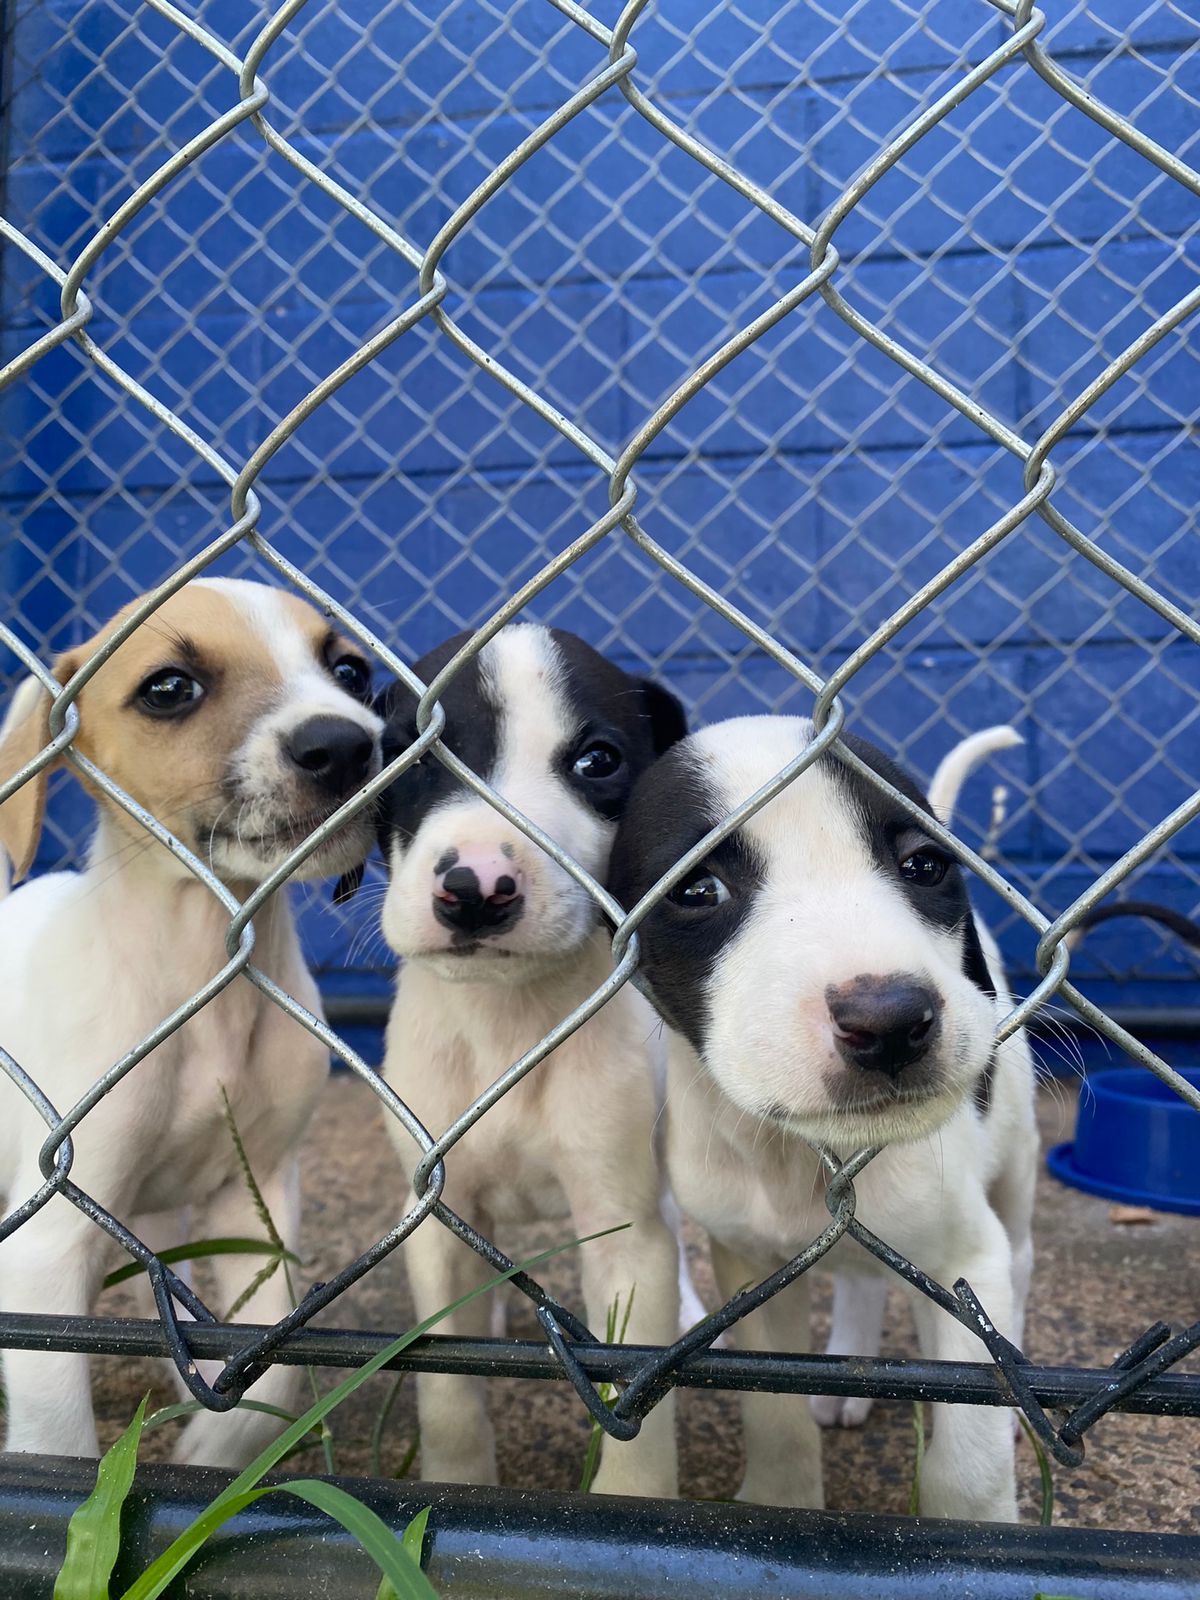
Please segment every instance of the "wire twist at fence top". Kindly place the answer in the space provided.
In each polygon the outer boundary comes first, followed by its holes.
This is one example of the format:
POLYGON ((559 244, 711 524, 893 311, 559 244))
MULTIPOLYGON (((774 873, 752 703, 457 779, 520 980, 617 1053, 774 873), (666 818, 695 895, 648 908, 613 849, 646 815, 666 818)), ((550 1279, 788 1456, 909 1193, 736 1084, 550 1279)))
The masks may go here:
MULTIPOLYGON (((829 750, 909 813, 1037 931, 1040 982, 1003 1022, 998 1037, 1007 1038, 1059 992, 1090 1023, 1200 1111, 1200 1091, 1093 1004, 1069 981, 1065 937, 1088 911, 1200 812, 1200 791, 1177 806, 1052 921, 975 851, 916 808, 838 740, 847 715, 838 697, 931 603, 1035 517, 1081 558, 1195 645, 1200 624, 1072 523, 1056 502, 1055 448, 1069 430, 1200 306, 1200 290, 1189 291, 1134 340, 1031 441, 854 304, 853 278, 836 249, 837 233, 904 156, 1001 72, 1034 72, 1071 106, 1193 196, 1200 196, 1200 175, 1069 76, 1040 42, 1046 18, 1029 0, 993 0, 1011 25, 1006 36, 885 143, 819 218, 804 221, 639 88, 634 36, 648 0, 629 0, 611 29, 571 0, 547 1, 597 47, 593 69, 482 180, 423 247, 405 236, 277 129, 270 119, 272 53, 307 3, 290 0, 273 11, 242 56, 170 0, 149 0, 157 13, 227 70, 234 99, 132 191, 64 268, 10 222, 0 222, 3 237, 60 288, 61 316, 0 370, 0 389, 21 379, 64 344, 216 475, 229 493, 229 527, 145 598, 63 687, 7 625, 0 637, 53 696, 49 743, 0 789, 0 802, 60 757, 180 860, 228 915, 225 966, 108 1069, 75 1107, 54 1108, 19 1062, 0 1049, 0 1065, 46 1122, 41 1187, 13 1207, 0 1230, 6 1237, 58 1192, 81 1208, 149 1270, 167 1343, 192 1393, 214 1409, 233 1405, 279 1345, 432 1215, 503 1271, 513 1264, 443 1203, 444 1157, 490 1108, 637 973, 637 928, 649 910, 723 839, 829 750), (824 677, 655 538, 635 513, 638 463, 685 407, 799 307, 815 302, 1022 465, 1024 492, 824 677), (805 749, 671 868, 627 916, 586 870, 443 745, 440 695, 504 624, 605 541, 628 541, 671 581, 757 648, 813 696, 814 736, 805 749), (443 1131, 427 1130, 352 1048, 254 965, 254 916, 325 839, 412 764, 431 755, 554 859, 616 925, 611 976, 443 1131), (327 1283, 314 1287, 290 1316, 245 1341, 210 1386, 196 1371, 178 1310, 209 1324, 213 1313, 142 1241, 71 1181, 72 1135, 93 1107, 192 1015, 241 977, 348 1063, 410 1133, 423 1153, 413 1177, 419 1199, 397 1225, 327 1283), (519 170, 604 96, 621 96, 650 129, 808 251, 808 270, 770 305, 707 355, 613 454, 469 333, 455 312, 454 249, 519 170), (252 552, 276 575, 327 612, 418 697, 418 738, 362 791, 323 824, 245 902, 238 901, 205 864, 76 749, 78 695, 100 666, 169 596, 236 546, 252 552), (353 377, 410 334, 443 340, 485 384, 497 384, 557 434, 606 488, 609 508, 515 591, 471 637, 433 682, 425 685, 375 631, 273 544, 255 485, 272 459, 353 377), (239 131, 253 130, 297 177, 371 232, 409 276, 411 299, 290 409, 238 465, 138 380, 88 332, 96 311, 84 285, 133 221, 151 208, 171 206, 171 184, 239 131)), ((516 1280, 535 1303, 550 1345, 592 1416, 611 1433, 630 1438, 687 1360, 755 1306, 812 1267, 845 1233, 978 1335, 1017 1403, 1060 1461, 1078 1461, 1083 1431, 1132 1390, 1200 1344, 1200 1324, 1170 1339, 1157 1325, 1117 1361, 1112 1379, 1056 1428, 1024 1377, 1025 1358, 996 1331, 967 1283, 946 1290, 855 1220, 853 1180, 875 1151, 840 1162, 825 1151, 831 1223, 794 1261, 642 1365, 610 1409, 574 1353, 591 1332, 526 1276, 516 1280)))

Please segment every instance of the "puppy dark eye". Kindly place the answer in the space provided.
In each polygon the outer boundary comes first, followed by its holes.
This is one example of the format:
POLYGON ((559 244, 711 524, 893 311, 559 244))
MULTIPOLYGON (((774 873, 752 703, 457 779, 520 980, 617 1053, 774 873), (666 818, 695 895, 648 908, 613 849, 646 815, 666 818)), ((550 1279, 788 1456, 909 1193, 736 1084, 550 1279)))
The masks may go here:
POLYGON ((588 781, 596 781, 612 777, 624 764, 623 754, 613 745, 602 740, 590 745, 577 756, 571 768, 575 776, 588 781))
POLYGON ((699 876, 682 882, 669 891, 667 899, 684 909, 694 911, 713 909, 731 898, 729 888, 712 872, 705 872, 699 876))
POLYGON ((205 694, 204 686, 191 676, 176 669, 167 669, 151 675, 139 687, 137 695, 141 708, 157 716, 170 717, 191 709, 205 694))
POLYGON ((932 887, 942 882, 945 877, 951 863, 947 857, 931 849, 922 849, 912 853, 900 861, 899 868, 902 878, 921 887, 932 887))
POLYGON ((370 671, 366 663, 357 657, 347 655, 340 657, 332 663, 330 670, 336 682, 349 694, 358 700, 365 700, 370 693, 371 685, 370 671))

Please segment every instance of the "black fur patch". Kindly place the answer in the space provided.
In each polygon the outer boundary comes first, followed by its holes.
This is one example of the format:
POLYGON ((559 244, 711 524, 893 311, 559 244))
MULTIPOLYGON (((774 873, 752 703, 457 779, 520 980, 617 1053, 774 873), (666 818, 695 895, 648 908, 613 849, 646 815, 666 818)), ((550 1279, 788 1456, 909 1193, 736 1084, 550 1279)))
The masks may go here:
MULTIPOLYGON (((710 858, 712 869, 735 891, 730 900, 699 917, 664 901, 642 921, 640 932, 647 985, 662 1016, 701 1053, 708 1020, 709 979, 723 948, 738 933, 767 870, 748 839, 740 831, 720 845, 710 858)), ((694 752, 686 746, 673 748, 637 785, 615 841, 611 874, 612 893, 629 910, 664 872, 722 818, 726 808, 699 773, 694 752)), ((952 859, 940 884, 925 887, 900 876, 899 859, 921 845, 920 827, 887 796, 834 756, 821 757, 823 768, 842 786, 862 824, 864 840, 878 868, 896 883, 919 916, 932 926, 961 936, 964 975, 990 998, 995 995, 972 914, 963 871, 952 859)), ((855 755, 919 807, 932 815, 927 798, 903 770, 869 742, 849 734, 843 738, 855 755)), ((990 1059, 976 1091, 980 1104, 990 1104, 990 1059)))
MULTIPOLYGON (((548 631, 561 669, 561 689, 570 723, 552 761, 560 776, 603 817, 616 821, 623 811, 636 777, 687 730, 683 710, 674 696, 660 686, 628 674, 572 634, 554 628, 548 631), (595 742, 611 746, 621 755, 617 770, 602 779, 586 781, 571 770, 581 754, 595 742)), ((490 781, 496 772, 503 736, 504 708, 494 702, 494 689, 474 658, 439 697, 447 719, 442 741, 475 773, 490 781)), ((431 809, 459 792, 458 782, 433 756, 426 756, 398 778, 381 801, 380 843, 387 860, 392 839, 398 835, 405 842, 413 838, 431 809)), ((401 684, 393 684, 385 694, 383 760, 390 761, 416 739, 416 698, 401 684)), ((415 663, 414 672, 427 684, 471 636, 462 632, 415 663)), ((488 648, 504 650, 505 629, 488 648)))
MULTIPOLYGON (((480 776, 489 777, 496 763, 499 725, 499 709, 493 704, 476 657, 465 666, 439 698, 447 719, 443 739, 448 749, 480 776)), ((398 777, 381 796, 379 815, 379 837, 386 864, 392 840, 397 834, 406 844, 415 834, 432 807, 453 797, 461 789, 457 781, 437 759, 428 754, 398 777)), ((418 738, 416 720, 417 698, 398 681, 388 686, 377 708, 386 719, 381 752, 386 766, 418 738)), ((472 636, 466 631, 444 642, 416 663, 413 672, 428 684, 472 636)))
MULTIPOLYGON (((639 931, 644 967, 655 1004, 663 1018, 701 1053, 707 1025, 711 975, 722 950, 736 935, 764 878, 765 864, 740 832, 718 846, 708 859, 719 878, 740 892, 708 914, 697 916, 664 899, 641 923, 639 931)), ((693 751, 677 748, 668 752, 637 784, 615 840, 609 889, 626 911, 721 819, 725 809, 697 770, 693 751)))
MULTIPOLYGON (((884 793, 832 755, 822 758, 825 766, 848 792, 865 825, 865 836, 876 864, 897 883, 917 915, 932 926, 949 932, 961 931, 964 975, 982 992, 994 1000, 996 992, 988 971, 971 909, 964 872, 956 860, 951 859, 941 883, 930 888, 898 876, 897 844, 903 839, 906 852, 920 843, 920 827, 884 793)), ((908 775, 875 746, 854 735, 842 735, 848 748, 897 790, 932 815, 928 799, 908 775)))

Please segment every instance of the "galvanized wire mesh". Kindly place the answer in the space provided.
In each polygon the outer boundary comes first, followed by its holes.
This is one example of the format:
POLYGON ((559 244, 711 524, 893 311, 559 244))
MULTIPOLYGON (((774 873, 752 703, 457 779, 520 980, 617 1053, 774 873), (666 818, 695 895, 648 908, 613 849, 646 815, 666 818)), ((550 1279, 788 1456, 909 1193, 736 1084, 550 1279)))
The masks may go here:
MULTIPOLYGON (((1200 180, 1164 104, 1190 106, 1195 44, 1174 40, 1175 8, 1158 5, 1119 30, 1077 7, 1094 36, 1090 86, 1060 64, 1032 3, 867 7, 838 20, 807 0, 757 20, 738 9, 628 5, 608 24, 568 0, 505 8, 450 6, 442 16, 289 0, 262 23, 213 1, 197 14, 157 0, 145 9, 83 8, 61 43, 55 19, 15 6, 7 42, 13 145, 27 132, 41 162, 10 160, 4 282, 29 313, 6 331, 8 421, 22 453, 8 481, 23 518, 12 544, 12 612, 0 641, 56 695, 48 747, 0 790, 0 801, 60 755, 184 859, 229 915, 227 966, 60 1115, 12 1056, 0 1061, 48 1124, 38 1193, 13 1197, 1 1238, 61 1191, 151 1269, 166 1341, 193 1393, 215 1407, 231 1405, 273 1350, 433 1212, 500 1267, 509 1263, 441 1204, 442 1159, 472 1123, 633 974, 644 912, 711 847, 833 744, 848 717, 868 733, 929 652, 932 688, 904 743, 912 756, 988 719, 980 705, 1065 706, 1067 677, 1087 685, 1118 753, 1097 755, 1090 709, 1054 740, 1015 827, 1059 829, 1051 873, 1001 872, 922 814, 922 827, 963 859, 1035 942, 1036 983, 1000 1030, 1007 1037, 1055 994, 1200 1110, 1200 1094, 1070 983, 1063 937, 1091 906, 1153 862, 1195 887, 1179 835, 1200 809, 1189 731, 1197 706, 1183 550, 1195 511, 1163 464, 1188 447, 1177 364, 1200 293, 1186 267, 1180 210, 1200 197, 1200 180), (449 1129, 426 1133, 355 1052, 254 966, 251 918, 330 831, 428 752, 550 853, 618 924, 612 977, 449 1129), (177 1309, 212 1316, 150 1249, 70 1182, 71 1133, 96 1102, 221 987, 248 979, 368 1080, 423 1147, 416 1207, 396 1228, 266 1334, 236 1345, 212 1387, 193 1368, 177 1309), (418 741, 243 903, 74 748, 77 694, 109 653, 186 580, 226 558, 272 572, 322 606, 421 697, 418 741), (527 608, 669 672, 703 714, 734 685, 767 706, 809 705, 820 730, 804 754, 690 853, 627 918, 589 875, 441 746, 438 693, 508 618, 527 608), (787 127, 787 92, 727 86, 729 58, 710 60, 707 31, 718 17, 804 87, 805 124, 787 127), (99 622, 143 582, 148 555, 159 586, 60 692, 38 653, 99 622), (434 684, 418 684, 405 662, 465 621, 473 638, 434 684), (1083 773, 1115 828, 1102 848, 1071 819, 1094 802, 1053 786, 1083 773), (1048 212, 1079 263, 1037 272, 1048 212), (1150 266, 1119 253, 1130 216, 1159 248, 1150 266), (961 164, 999 125, 1006 160, 983 159, 964 190, 961 164), (959 487, 922 498, 921 471, 950 459, 959 487), (1170 729, 1127 683, 1172 687, 1170 729), (402 131, 388 160, 358 134, 390 119, 402 131), (620 207, 594 175, 606 155, 621 164, 620 207), (308 237, 277 251, 270 226, 281 212, 308 237), (60 576, 83 508, 87 559, 60 576), (1065 344, 1036 336, 1056 318, 1080 334, 1074 354, 1065 344), (1020 633, 1026 682, 1014 685, 1004 646, 1020 633), (678 234, 681 217, 705 219, 709 245, 678 234), (1026 341, 1024 397, 1010 382, 1019 337, 1026 341), (851 560, 858 592, 830 585, 840 558, 851 560), (77 150, 85 94, 103 106, 77 150), (570 187, 572 233, 559 234, 556 206, 570 187), (648 260, 658 272, 652 295, 630 289, 648 260), (1100 194, 1097 215, 1075 221, 1074 198, 1100 194), (863 467, 849 499, 837 488, 847 462, 863 467), (911 272, 871 282, 878 257, 911 272), (319 528, 298 509, 316 482, 319 528), (510 519, 498 566, 489 534, 510 519), (547 276, 545 236, 564 246, 547 276), (1112 660, 1082 653, 1102 633, 1112 660), (1058 193, 1040 187, 1053 152, 1058 193), (769 124, 771 171, 755 147, 769 124)), ((1118 1362, 1120 1376, 1058 1426, 967 1286, 937 1286, 853 1220, 853 1183, 867 1152, 829 1168, 830 1227, 796 1262, 632 1374, 615 1409, 605 1406, 573 1350, 590 1332, 526 1279, 557 1359, 601 1425, 628 1436, 688 1356, 850 1233, 983 1339, 1012 1396, 1060 1459, 1077 1460, 1083 1429, 1200 1342, 1200 1328, 1152 1331, 1118 1362)))

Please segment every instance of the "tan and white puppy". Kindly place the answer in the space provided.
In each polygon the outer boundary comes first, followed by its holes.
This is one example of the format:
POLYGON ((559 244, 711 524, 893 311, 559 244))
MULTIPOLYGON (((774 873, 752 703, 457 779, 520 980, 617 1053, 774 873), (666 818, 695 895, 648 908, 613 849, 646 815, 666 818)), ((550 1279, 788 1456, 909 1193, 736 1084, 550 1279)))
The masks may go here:
MULTIPOLYGON (((944 1285, 965 1276, 1000 1329, 1018 1341, 1031 1264, 1030 1227, 1037 1153, 1030 1051, 1019 1033, 994 1049, 994 1030, 1011 1006, 995 944, 973 917, 961 868, 900 807, 832 756, 824 756, 720 845, 641 923, 642 973, 671 1032, 668 1060, 668 1167, 679 1205, 708 1229, 719 1288, 726 1297, 791 1260, 828 1224, 821 1167, 808 1139, 846 1156, 865 1146, 885 1146, 855 1181, 857 1219, 944 1285)), ((713 726, 678 743, 638 782, 621 824, 610 867, 613 895, 630 907, 704 835, 801 752, 814 735, 811 723, 797 718, 750 717, 713 726)), ((1012 1521, 1016 1515, 1012 1419, 1003 1408, 939 1405, 920 1481, 923 1514, 1012 1521)), ((805 1400, 749 1393, 744 1398, 747 1468, 740 1495, 748 1501, 816 1507, 823 1503, 819 1432, 805 1400)), ((766 1352, 808 1347, 808 1283, 802 1277, 730 1331, 739 1346, 766 1352)), ((983 1349, 968 1329, 920 1295, 912 1297, 923 1352, 939 1360, 979 1360, 983 1349)), ((853 1288, 853 1278, 899 1280, 853 1240, 843 1239, 826 1258, 861 1323, 883 1292, 853 1288)), ((847 735, 845 741, 870 767, 924 809, 930 805, 907 776, 874 747, 847 735)), ((941 810, 966 769, 960 760, 942 785, 941 810)))
MULTIPOLYGON (((241 580, 203 579, 187 584, 130 635, 81 690, 76 747, 173 833, 241 898, 378 770, 380 721, 371 709, 368 663, 314 608, 285 592, 241 580)), ((180 1242, 183 1208, 196 1208, 195 1236, 263 1236, 227 1127, 222 1092, 227 1095, 254 1172, 284 1239, 295 1248, 299 1200, 295 1150, 328 1070, 327 1051, 240 975, 89 1110, 76 1131, 71 1180, 154 1247, 180 1242)), ((53 873, 25 884, 0 901, 0 1042, 64 1114, 103 1073, 225 965, 228 915, 185 865, 101 794, 98 821, 84 870, 53 873)), ((117 1247, 72 1203, 56 1195, 0 1245, 0 1305, 5 1311, 87 1316, 117 1247)), ((8 1450, 74 1455, 98 1453, 85 1356, 4 1351, 8 1450)), ((40 1188, 38 1153, 47 1129, 24 1096, 4 1077, 0 1082, 0 1184, 12 1209, 40 1188)), ((175 1455, 190 1463, 235 1465, 249 1459, 278 1426, 269 1416, 241 1410, 195 1415, 182 1432, 175 1455)), ((305 966, 286 893, 278 893, 255 916, 255 965, 308 1008, 320 1012, 316 987, 305 966)), ((0 732, 0 780, 11 776, 48 742, 49 695, 32 679, 19 689, 0 732)), ((47 785, 44 771, 0 805, 0 842, 20 880, 34 862, 47 785)), ((314 878, 355 868, 370 848, 372 822, 358 817, 310 857, 301 875, 314 878)), ((290 1309, 283 1272, 276 1272, 242 1307, 245 1321, 273 1323, 290 1309)), ((234 1302, 252 1274, 243 1257, 214 1258, 219 1312, 234 1302)), ((295 1388, 295 1370, 273 1366, 254 1388, 255 1397, 287 1406, 295 1388)), ((54 664, 63 685, 128 611, 54 664)))
MULTIPOLYGON (((427 757, 391 786, 383 800, 382 842, 390 876, 381 923, 390 946, 404 959, 388 1031, 385 1077, 429 1129, 439 1135, 486 1089, 598 988, 612 971, 610 942, 590 898, 567 873, 489 805, 461 787, 437 760, 427 757)), ((657 1101, 650 1050, 659 1029, 649 1005, 628 985, 485 1114, 446 1156, 445 1203, 503 1246, 506 1225, 569 1218, 577 1236, 631 1223, 627 1230, 587 1244, 580 1255, 588 1324, 602 1338, 610 1306, 631 1307, 626 1342, 668 1344, 679 1332, 678 1251, 663 1214, 654 1140, 657 1101)), ((616 826, 636 777, 685 730, 682 710, 665 690, 624 673, 571 634, 526 623, 504 628, 442 694, 448 748, 602 882, 616 826)), ((495 1482, 495 1444, 482 1381, 424 1373, 417 1378, 423 1476, 440 1481, 495 1482)), ((660 1402, 631 1443, 606 1442, 595 1486, 598 1492, 673 1495, 677 1489, 673 1405, 660 1402)), ((489 1275, 482 1260, 437 1222, 427 1221, 403 1246, 419 1318, 444 1307, 489 1275)), ((390 760, 416 739, 415 700, 399 686, 393 693, 383 749, 390 760)), ((488 1306, 479 1299, 440 1326, 448 1333, 482 1335, 488 1331, 488 1306)), ((428 683, 464 642, 464 634, 419 661, 413 670, 428 683)), ((391 1128, 408 1174, 419 1153, 397 1124, 391 1128)))

